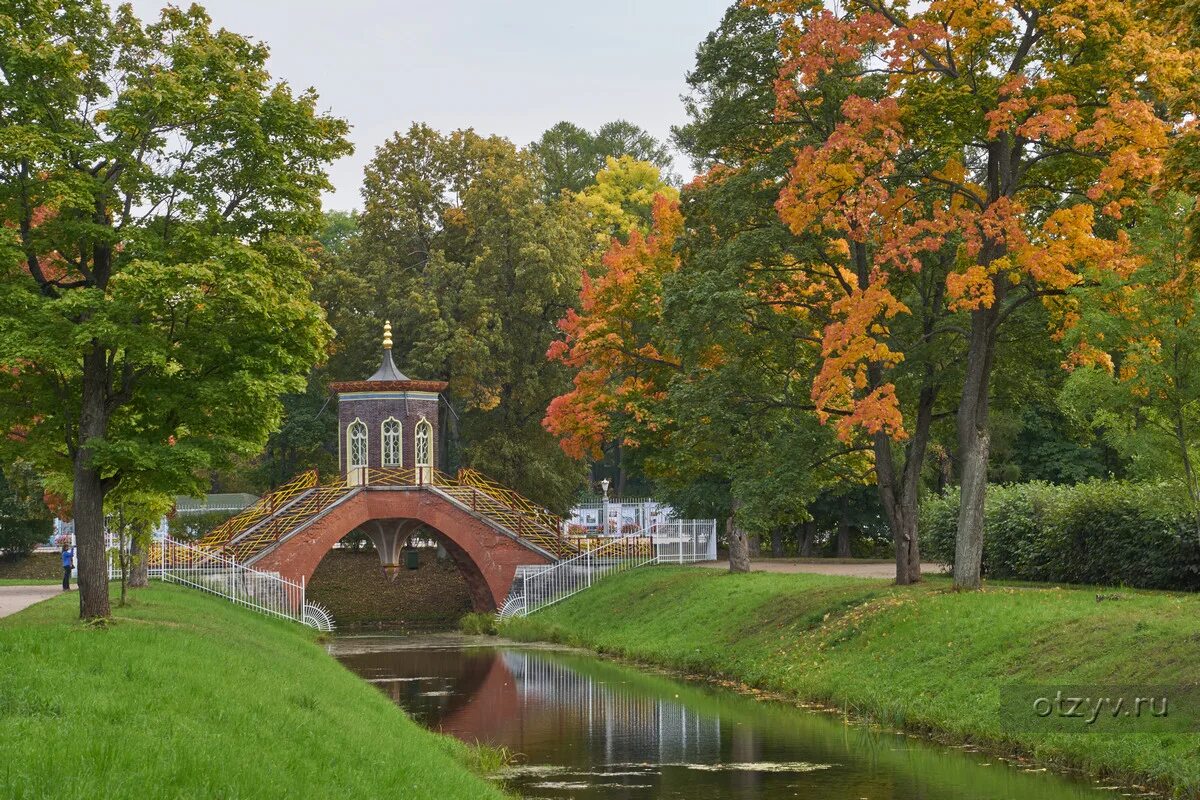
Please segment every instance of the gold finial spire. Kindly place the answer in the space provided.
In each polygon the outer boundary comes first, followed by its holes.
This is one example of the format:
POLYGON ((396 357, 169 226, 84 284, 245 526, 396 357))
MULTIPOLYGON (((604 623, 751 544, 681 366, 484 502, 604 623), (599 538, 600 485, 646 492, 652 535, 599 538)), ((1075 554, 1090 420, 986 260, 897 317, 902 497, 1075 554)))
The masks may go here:
POLYGON ((392 330, 390 321, 385 321, 383 339, 383 348, 386 350, 391 350, 393 345, 392 336, 392 330))

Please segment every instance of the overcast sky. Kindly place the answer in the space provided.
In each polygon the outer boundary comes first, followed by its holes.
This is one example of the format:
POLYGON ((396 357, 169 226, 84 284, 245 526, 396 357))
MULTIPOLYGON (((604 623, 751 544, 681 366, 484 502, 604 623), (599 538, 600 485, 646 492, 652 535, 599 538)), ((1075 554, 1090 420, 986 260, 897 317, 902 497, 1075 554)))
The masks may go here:
MULTIPOLYGON (((731 0, 516 0, 392 0, 201 0, 216 24, 271 45, 270 72, 297 88, 316 87, 323 107, 351 122, 355 154, 334 164, 330 173, 336 191, 325 199, 327 208, 359 208, 362 168, 385 138, 419 120, 444 131, 470 126, 484 134, 500 134, 523 146, 564 118, 590 129, 613 119, 626 118, 665 140, 671 126, 685 119, 680 99, 697 45, 719 22, 731 0)), ((164 0, 133 0, 142 19, 156 16, 164 0)), ((682 157, 675 166, 680 174, 691 175, 682 157)))

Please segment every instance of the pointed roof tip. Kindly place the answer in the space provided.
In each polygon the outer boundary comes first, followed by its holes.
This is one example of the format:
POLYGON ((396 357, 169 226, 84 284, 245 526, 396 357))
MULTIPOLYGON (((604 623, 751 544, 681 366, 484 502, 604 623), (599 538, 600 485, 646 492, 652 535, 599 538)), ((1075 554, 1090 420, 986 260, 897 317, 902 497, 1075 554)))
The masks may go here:
POLYGON ((390 335, 385 341, 385 347, 383 354, 381 365, 373 375, 367 379, 369 382, 392 381, 406 381, 411 380, 399 371, 394 362, 392 355, 390 335))
POLYGON ((393 345, 392 336, 392 328, 391 328, 390 320, 384 322, 383 343, 383 348, 386 350, 391 350, 393 345))

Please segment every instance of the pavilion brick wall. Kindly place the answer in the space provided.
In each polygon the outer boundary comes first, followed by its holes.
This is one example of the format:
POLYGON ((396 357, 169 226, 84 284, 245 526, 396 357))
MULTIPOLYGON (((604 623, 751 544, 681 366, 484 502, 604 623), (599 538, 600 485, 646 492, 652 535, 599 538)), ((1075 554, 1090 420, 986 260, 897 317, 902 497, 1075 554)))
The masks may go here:
POLYGON ((368 426, 368 466, 372 468, 382 467, 382 423, 391 416, 401 422, 403 468, 412 468, 416 466, 415 445, 415 427, 422 418, 427 419, 432 427, 431 447, 434 466, 438 468, 439 403, 437 399, 357 399, 352 396, 345 396, 338 401, 340 467, 342 474, 346 475, 348 454, 347 433, 349 425, 358 417, 368 426))

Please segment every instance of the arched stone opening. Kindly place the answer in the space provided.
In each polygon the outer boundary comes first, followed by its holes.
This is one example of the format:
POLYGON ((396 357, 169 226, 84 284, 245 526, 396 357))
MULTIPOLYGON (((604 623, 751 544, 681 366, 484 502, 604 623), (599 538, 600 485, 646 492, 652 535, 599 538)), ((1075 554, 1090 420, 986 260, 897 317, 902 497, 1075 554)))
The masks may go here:
POLYGON ((355 628, 385 628, 412 631, 446 630, 454 627, 463 614, 473 610, 473 598, 461 568, 444 550, 440 557, 435 547, 422 547, 417 550, 419 565, 417 569, 402 568, 389 576, 382 567, 378 553, 371 547, 360 549, 334 547, 318 562, 306 591, 308 601, 319 603, 332 613, 340 629, 355 628))
POLYGON ((348 497, 309 525, 268 550, 250 563, 257 568, 276 571, 293 581, 309 583, 319 563, 334 545, 350 532, 361 526, 370 533, 368 523, 379 522, 375 530, 381 533, 383 564, 399 565, 399 556, 384 551, 387 546, 403 546, 404 526, 420 523, 437 532, 450 556, 463 572, 475 610, 492 612, 504 602, 518 566, 549 563, 550 559, 498 530, 483 519, 434 492, 410 487, 362 490, 348 497))

